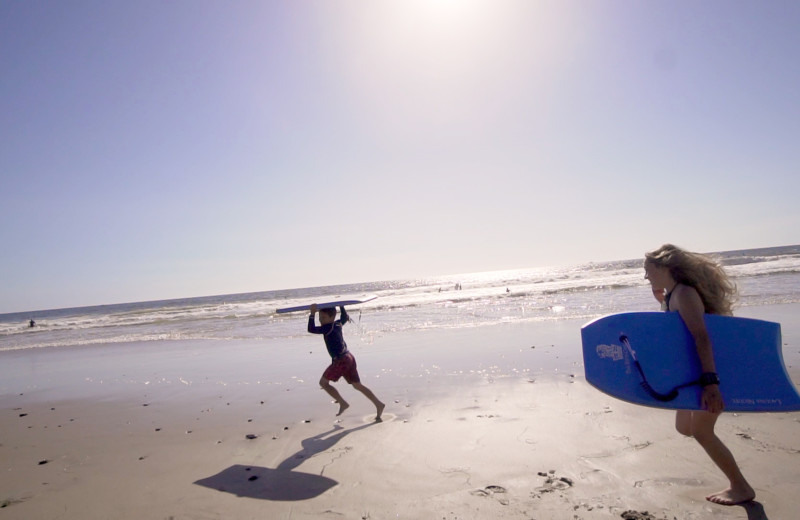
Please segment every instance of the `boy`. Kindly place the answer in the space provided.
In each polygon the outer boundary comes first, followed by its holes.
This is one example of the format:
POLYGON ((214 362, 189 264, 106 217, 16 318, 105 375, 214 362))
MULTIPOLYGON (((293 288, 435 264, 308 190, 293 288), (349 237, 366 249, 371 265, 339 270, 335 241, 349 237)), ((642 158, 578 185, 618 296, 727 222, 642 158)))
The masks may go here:
POLYGON ((342 327, 349 319, 344 307, 340 306, 341 316, 340 320, 336 320, 336 308, 319 309, 319 319, 321 326, 317 327, 315 323, 315 315, 317 311, 317 305, 313 304, 310 309, 310 314, 308 322, 308 333, 323 334, 328 352, 332 359, 331 365, 327 367, 320 380, 319 384, 339 405, 338 417, 350 406, 330 383, 337 381, 342 377, 357 390, 363 393, 375 406, 377 411, 376 422, 381 422, 381 416, 386 404, 378 400, 374 393, 361 383, 354 356, 348 351, 342 332, 342 327))

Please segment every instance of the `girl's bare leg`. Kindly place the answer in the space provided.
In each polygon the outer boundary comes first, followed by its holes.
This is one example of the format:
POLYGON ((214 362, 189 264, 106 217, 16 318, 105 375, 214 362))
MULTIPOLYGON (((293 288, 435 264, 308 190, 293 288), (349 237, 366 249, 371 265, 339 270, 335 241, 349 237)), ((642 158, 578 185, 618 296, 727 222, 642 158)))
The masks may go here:
POLYGON ((676 429, 682 434, 694 437, 729 480, 731 486, 727 489, 705 497, 711 502, 723 505, 735 505, 750 501, 755 498, 755 491, 749 484, 741 472, 731 452, 715 434, 714 427, 719 415, 703 411, 695 411, 679 410, 676 415, 676 429))

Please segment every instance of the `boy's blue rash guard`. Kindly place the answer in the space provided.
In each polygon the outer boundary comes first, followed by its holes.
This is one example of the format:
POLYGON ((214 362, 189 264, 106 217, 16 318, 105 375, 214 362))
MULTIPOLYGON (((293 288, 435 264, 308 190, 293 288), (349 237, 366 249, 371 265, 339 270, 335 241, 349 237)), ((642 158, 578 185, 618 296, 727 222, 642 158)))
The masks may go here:
POLYGON ((347 351, 347 346, 343 337, 342 330, 342 326, 350 319, 344 307, 340 307, 341 314, 340 319, 328 324, 317 327, 315 324, 315 318, 313 314, 309 315, 308 328, 308 333, 323 334, 327 350, 332 359, 335 360, 347 351))

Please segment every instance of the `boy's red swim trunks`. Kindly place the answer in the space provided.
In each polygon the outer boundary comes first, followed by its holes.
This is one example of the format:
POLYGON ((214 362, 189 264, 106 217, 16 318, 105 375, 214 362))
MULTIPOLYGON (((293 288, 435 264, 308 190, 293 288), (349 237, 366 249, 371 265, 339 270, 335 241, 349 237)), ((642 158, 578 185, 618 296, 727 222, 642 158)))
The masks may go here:
POLYGON ((360 383, 360 378, 357 369, 356 361, 353 355, 348 351, 335 359, 323 374, 323 377, 328 380, 334 382, 339 380, 342 375, 348 383, 360 383))

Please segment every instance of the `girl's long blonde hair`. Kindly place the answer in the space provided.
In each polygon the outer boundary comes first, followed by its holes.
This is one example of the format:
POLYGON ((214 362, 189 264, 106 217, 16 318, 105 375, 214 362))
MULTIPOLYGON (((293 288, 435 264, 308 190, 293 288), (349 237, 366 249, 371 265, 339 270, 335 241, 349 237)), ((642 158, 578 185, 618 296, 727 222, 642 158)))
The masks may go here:
POLYGON ((656 266, 668 268, 671 275, 676 282, 695 288, 701 297, 706 313, 713 314, 732 315, 732 309, 738 294, 737 287, 730 279, 719 262, 715 259, 706 255, 689 252, 671 244, 666 244, 656 250, 645 254, 645 263, 650 263, 656 266))

